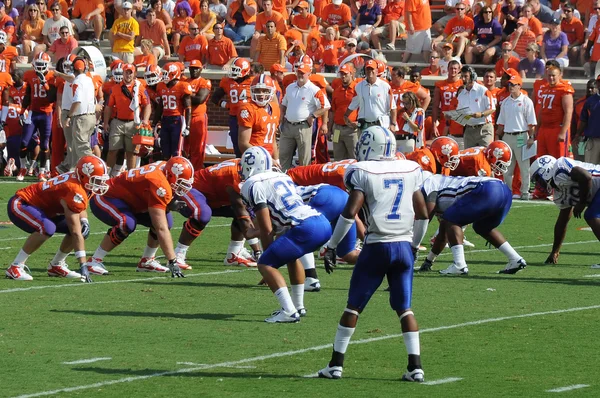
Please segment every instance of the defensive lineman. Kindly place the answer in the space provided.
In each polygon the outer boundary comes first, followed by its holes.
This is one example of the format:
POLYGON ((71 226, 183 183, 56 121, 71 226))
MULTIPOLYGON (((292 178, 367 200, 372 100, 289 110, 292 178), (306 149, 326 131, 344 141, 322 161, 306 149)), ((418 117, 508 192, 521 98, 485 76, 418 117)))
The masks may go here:
POLYGON ((395 160, 396 142, 393 132, 379 126, 372 126, 363 131, 356 148, 356 157, 359 162, 349 166, 345 174, 345 182, 350 194, 348 202, 336 225, 334 234, 327 246, 325 265, 327 271, 331 272, 336 260, 336 247, 354 223, 355 217, 361 208, 366 212, 368 228, 363 248, 354 269, 350 284, 347 306, 342 315, 334 341, 332 358, 328 365, 318 372, 319 377, 334 379, 342 378, 344 356, 357 323, 358 317, 386 276, 390 286, 390 304, 399 316, 405 345, 408 353, 408 367, 402 378, 407 381, 423 382, 424 378, 420 357, 420 342, 417 322, 411 309, 413 257, 427 229, 428 219, 425 201, 419 190, 422 184, 422 168, 413 161, 395 160))

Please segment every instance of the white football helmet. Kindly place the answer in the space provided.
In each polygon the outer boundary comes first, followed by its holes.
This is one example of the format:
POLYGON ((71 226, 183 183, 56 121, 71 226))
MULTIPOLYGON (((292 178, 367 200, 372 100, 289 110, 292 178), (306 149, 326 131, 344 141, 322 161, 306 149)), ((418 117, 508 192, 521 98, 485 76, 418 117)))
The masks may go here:
POLYGON ((270 153, 262 147, 255 146, 250 148, 249 148, 243 153, 240 164, 240 169, 239 174, 243 182, 252 176, 255 175, 270 171, 273 169, 273 162, 270 153))
POLYGON ((356 146, 355 151, 356 158, 358 161, 379 160, 395 160, 396 148, 396 140, 394 134, 389 130, 380 126, 371 126, 362 132, 356 146))
POLYGON ((6 45, 8 42, 8 38, 7 33, 1 30, 0 31, 0 45, 6 45))
POLYGON ((543 155, 535 160, 531 166, 530 173, 531 171, 531 181, 535 183, 536 182, 541 182, 538 180, 542 179, 547 185, 552 178, 551 172, 557 160, 553 156, 547 155, 543 155))

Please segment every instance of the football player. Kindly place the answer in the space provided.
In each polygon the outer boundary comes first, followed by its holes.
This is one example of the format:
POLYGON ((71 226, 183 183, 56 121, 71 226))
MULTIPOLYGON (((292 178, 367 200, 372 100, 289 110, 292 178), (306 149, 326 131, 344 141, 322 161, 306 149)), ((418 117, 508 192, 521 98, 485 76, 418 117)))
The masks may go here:
MULTIPOLYGON (((592 230, 595 236, 600 240, 600 180, 600 166, 563 157, 557 159, 549 155, 539 157, 531 166, 531 178, 532 182, 554 189, 553 200, 560 210, 554 229, 554 238, 551 252, 545 262, 547 264, 557 264, 561 247, 565 237, 569 220, 573 215, 577 218, 581 218, 582 214, 585 220, 592 230)), ((597 264, 592 268, 600 268, 597 264)))
POLYGON ((88 195, 93 194, 96 198, 106 193, 109 187, 106 183, 108 179, 107 168, 101 159, 92 155, 81 157, 74 172, 65 173, 44 182, 40 182, 18 190, 8 203, 8 215, 13 224, 24 231, 31 234, 12 263, 6 271, 6 276, 11 279, 29 281, 33 279, 25 263, 29 256, 57 232, 66 234, 58 251, 47 267, 48 276, 80 279, 85 282, 91 281, 85 265, 86 257, 84 240, 89 233, 89 226, 85 214, 88 204, 88 195), (69 269, 65 260, 73 249, 81 267, 81 274, 69 269))
POLYGON ((177 264, 170 231, 173 220, 168 208, 174 195, 181 197, 188 193, 192 187, 194 170, 192 164, 185 158, 176 156, 165 162, 153 163, 140 168, 131 169, 117 177, 112 178, 108 183, 110 188, 108 195, 103 197, 94 197, 91 203, 91 210, 97 218, 111 227, 92 257, 86 263, 88 271, 93 274, 104 275, 109 274, 103 263, 106 254, 122 243, 136 228, 140 224, 150 228, 146 247, 136 269, 137 272, 155 272, 164 273, 170 270, 173 277, 183 277, 181 271, 177 264), (168 262, 168 268, 161 265, 155 258, 159 244, 168 262))
POLYGON ((445 120, 443 112, 456 109, 453 101, 457 96, 458 89, 464 85, 461 79, 460 68, 460 62, 454 60, 449 62, 448 67, 448 78, 444 80, 436 82, 432 104, 432 109, 433 129, 435 137, 444 136, 449 134, 454 135, 462 135, 463 127, 454 121, 449 120, 445 120), (435 124, 439 119, 439 127, 435 124))
POLYGON ((296 192, 296 187, 288 176, 278 171, 273 171, 273 161, 268 151, 261 147, 250 147, 242 155, 240 172, 243 183, 241 190, 242 196, 255 214, 255 221, 258 225, 263 252, 259 259, 258 268, 261 274, 281 305, 281 310, 276 311, 264 322, 273 323, 288 323, 297 322, 307 313, 303 301, 305 277, 303 268, 298 259, 308 253, 312 253, 331 238, 331 227, 329 221, 321 214, 309 206, 304 204, 301 198, 296 192), (290 295, 285 280, 277 269, 286 264, 288 265, 292 294, 290 295))
POLYGON ((8 160, 4 172, 4 176, 13 176, 14 171, 20 169, 20 147, 22 127, 19 122, 19 116, 21 113, 21 106, 26 87, 23 81, 23 70, 15 70, 12 75, 14 84, 8 88, 9 103, 5 127, 7 156, 8 160))
POLYGON ((347 159, 323 164, 319 164, 300 166, 288 169, 286 173, 291 177, 294 183, 301 186, 305 186, 323 184, 328 184, 345 190, 345 187, 343 179, 346 169, 357 160, 354 159, 347 159))
POLYGON ((164 66, 163 75, 163 81, 158 83, 156 91, 159 99, 157 102, 157 108, 155 112, 155 126, 160 117, 161 130, 160 133, 160 141, 163 157, 166 160, 172 157, 181 155, 183 141, 182 137, 186 137, 190 134, 191 116, 191 104, 192 86, 186 81, 181 81, 182 71, 177 63, 168 63, 164 66))
POLYGON ((359 162, 349 166, 345 174, 345 183, 351 195, 327 246, 325 265, 327 272, 331 272, 336 263, 336 247, 351 227, 358 212, 361 208, 368 213, 368 232, 362 250, 351 277, 347 305, 340 320, 334 342, 331 360, 326 367, 317 373, 320 378, 338 379, 342 377, 344 358, 348 345, 357 325, 358 317, 386 276, 390 285, 390 305, 396 312, 400 320, 404 341, 408 355, 408 367, 402 378, 407 381, 421 382, 425 380, 421 364, 418 326, 411 307, 412 285, 412 271, 414 256, 427 229, 428 217, 424 199, 419 190, 423 181, 422 170, 416 162, 402 160, 396 161, 396 141, 393 132, 379 126, 373 126, 363 130, 356 149, 356 157, 359 162))
POLYGON ((0 72, 8 73, 12 73, 15 69, 16 64, 14 60, 18 55, 17 48, 9 44, 8 35, 2 30, 0 33, 0 72))
POLYGON ((417 148, 412 152, 404 154, 405 159, 414 161, 418 163, 424 171, 432 172, 430 173, 436 174, 438 168, 437 167, 436 159, 430 149, 424 146, 425 147, 417 148))
POLYGON ((189 66, 190 78, 189 82, 192 87, 192 94, 191 98, 192 112, 190 130, 190 134, 186 139, 186 144, 187 152, 196 172, 204 167, 205 150, 208 133, 207 99, 208 100, 212 86, 211 81, 200 76, 203 69, 202 63, 198 60, 192 60, 189 66))

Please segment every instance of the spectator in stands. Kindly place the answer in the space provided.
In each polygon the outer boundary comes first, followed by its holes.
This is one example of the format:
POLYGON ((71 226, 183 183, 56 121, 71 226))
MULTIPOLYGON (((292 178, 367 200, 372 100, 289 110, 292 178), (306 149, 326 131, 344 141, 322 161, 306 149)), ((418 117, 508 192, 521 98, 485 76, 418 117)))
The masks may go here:
POLYGON ((146 67, 149 65, 157 65, 157 60, 152 51, 153 45, 152 41, 148 39, 142 39, 140 45, 141 50, 143 54, 135 55, 133 64, 134 64, 136 68, 141 67, 146 67))
POLYGON ((13 0, 6 0, 4 1, 5 7, 5 14, 12 18, 16 26, 17 25, 19 24, 19 19, 20 13, 18 9, 13 5, 13 0))
POLYGON ((528 22, 528 27, 530 31, 534 33, 537 43, 541 43, 543 34, 543 29, 542 24, 537 17, 534 17, 532 5, 526 4, 522 9, 522 17, 527 18, 528 22))
POLYGON ((44 24, 44 20, 40 16, 40 10, 36 3, 28 7, 27 15, 24 18, 21 24, 20 30, 22 35, 21 38, 21 47, 23 55, 33 57, 32 51, 37 44, 43 44, 43 39, 42 32, 44 24))
POLYGON ((352 26, 352 16, 350 7, 342 3, 342 0, 332 0, 330 4, 329 4, 323 9, 320 24, 324 30, 329 27, 333 27, 342 37, 349 37, 352 26))
POLYGON ((495 111, 495 107, 492 95, 482 84, 476 84, 477 75, 472 67, 464 65, 461 69, 461 77, 464 84, 463 90, 458 93, 457 97, 458 103, 456 109, 469 108, 471 117, 467 122, 464 129, 464 147, 467 148, 478 146, 483 146, 487 147, 494 139, 494 128, 492 124, 491 116, 495 111))
POLYGON ((501 12, 499 21, 503 26, 503 31, 505 36, 510 36, 517 27, 517 22, 519 18, 521 11, 521 7, 516 5, 515 0, 506 0, 506 5, 501 8, 501 12))
POLYGON ((13 36, 15 32, 15 23, 11 17, 6 14, 6 9, 4 3, 0 3, 0 29, 7 33, 9 42, 12 42, 13 36))
POLYGON ((93 29, 94 33, 94 38, 91 40, 95 43, 98 43, 103 29, 104 29, 104 0, 77 0, 74 4, 73 11, 72 9, 73 24, 76 30, 79 35, 89 29, 93 29))
POLYGON ((454 55, 459 58, 461 57, 466 47, 469 42, 469 38, 474 29, 474 22, 472 18, 466 15, 467 3, 461 1, 456 4, 456 16, 449 21, 444 30, 443 34, 434 39, 434 48, 440 52, 446 43, 452 43, 454 51, 454 55))
POLYGON ((440 73, 441 76, 446 76, 448 73, 448 66, 451 61, 457 61, 460 65, 460 58, 456 56, 452 56, 453 50, 453 45, 450 43, 445 43, 442 48, 442 56, 439 61, 440 73))
POLYGON ((306 53, 313 61, 313 66, 317 72, 321 72, 323 67, 324 59, 324 47, 320 43, 319 35, 318 31, 314 31, 309 36, 308 41, 308 45, 306 53))
POLYGON ((211 11, 217 15, 218 21, 218 22, 222 22, 224 21, 227 14, 227 7, 223 4, 222 4, 220 0, 211 0, 211 2, 209 6, 210 11, 211 11))
POLYGON ((193 18, 191 17, 192 13, 192 9, 190 5, 187 1, 180 1, 176 6, 175 12, 176 16, 173 20, 173 27, 171 36, 173 47, 174 52, 177 53, 179 49, 179 46, 181 38, 189 34, 189 25, 194 22, 193 18))
POLYGON ((530 43, 527 47, 526 51, 528 55, 519 62, 518 70, 522 78, 531 78, 540 79, 543 77, 545 69, 544 63, 539 57, 540 50, 538 45, 535 43, 530 43))
POLYGON ((140 34, 140 28, 136 19, 132 17, 132 5, 129 1, 125 1, 122 5, 123 13, 117 20, 115 20, 109 34, 109 39, 112 45, 112 56, 121 60, 126 63, 134 63, 135 37, 140 34))
POLYGON ((367 41, 361 41, 357 46, 357 53, 363 54, 366 55, 371 58, 376 59, 378 55, 378 53, 373 49, 372 49, 367 41))
MULTIPOLYGON (((140 35, 136 36, 136 47, 139 47, 142 39, 148 39, 153 41, 153 53, 159 62, 164 57, 170 57, 170 47, 168 41, 165 25, 162 21, 157 19, 156 11, 152 8, 147 10, 146 19, 140 22, 140 35)), ((141 54, 141 49, 136 48, 135 53, 137 55, 141 54)))
POLYGON ((467 47, 464 55, 466 64, 472 64, 479 61, 486 65, 491 64, 496 54, 500 52, 500 44, 502 40, 502 26, 493 16, 493 12, 492 8, 488 6, 484 6, 481 10, 479 17, 474 24, 474 32, 472 40, 467 47))
POLYGON ((213 38, 214 36, 213 28, 215 23, 217 22, 217 16, 214 12, 210 10, 208 0, 201 0, 200 5, 201 10, 200 14, 196 15, 194 19, 199 29, 199 34, 204 36, 208 40, 213 38))
POLYGON ((51 4, 50 9, 53 15, 52 18, 45 19, 44 25, 42 30, 42 34, 44 38, 44 44, 49 48, 54 41, 60 38, 61 35, 59 33, 62 27, 67 27, 68 31, 72 36, 74 34, 71 22, 67 17, 62 14, 60 3, 57 1, 51 4))
POLYGON ((170 34, 173 26, 172 21, 173 16, 175 8, 175 4, 173 2, 173 7, 170 14, 165 8, 164 3, 160 0, 151 0, 151 8, 155 9, 157 19, 162 21, 168 34, 170 34))
POLYGON ((577 63, 579 60, 579 54, 581 46, 584 41, 584 26, 580 19, 574 16, 574 8, 572 4, 567 3, 562 6, 563 16, 561 23, 561 29, 566 35, 569 43, 568 46, 568 57, 571 62, 577 63))
MULTIPOLYGON (((347 58, 356 54, 357 52, 357 43, 356 39, 352 38, 346 41, 345 51, 339 54, 338 59, 338 65, 342 65, 347 58)), ((363 66, 364 62, 360 56, 351 60, 355 67, 357 69, 363 66)))
MULTIPOLYGON (((328 27, 325 31, 325 35, 321 42, 324 50, 323 54, 323 61, 324 69, 323 67, 325 73, 337 73, 337 69, 339 64, 338 58, 340 53, 339 50, 343 48, 346 44, 346 40, 336 40, 336 32, 334 27, 328 27)), ((354 41, 356 45, 356 41, 354 40, 354 41)))
MULTIPOLYGON (((446 15, 440 18, 434 23, 432 27, 434 32, 438 35, 443 34, 445 28, 448 23, 451 19, 455 17, 456 13, 456 7, 457 3, 463 0, 445 0, 444 9, 443 9, 446 15)), ((469 10, 472 3, 473 2, 469 1, 469 10)))
MULTIPOLYGON (((304 46, 301 42, 297 40, 291 43, 288 47, 284 55, 286 62, 293 66, 298 61, 304 56, 306 52, 306 48, 304 46)), ((314 62, 313 65, 314 67, 314 62)))
POLYGON ((367 0, 365 4, 361 5, 356 16, 356 29, 353 31, 352 36, 360 40, 369 42, 372 31, 382 24, 382 10, 375 0, 367 0))
POLYGON ((421 75, 426 76, 440 76, 441 74, 441 70, 439 64, 441 58, 439 53, 436 51, 434 51, 430 53, 429 66, 421 70, 421 75))
POLYGON ((259 38, 267 32, 267 22, 272 21, 275 23, 277 32, 283 35, 287 29, 284 17, 278 12, 273 10, 273 4, 272 0, 263 0, 263 5, 264 11, 257 14, 254 34, 253 34, 250 47, 250 57, 254 59, 257 55, 255 53, 259 38))
POLYGON ((36 0, 35 4, 39 7, 40 11, 40 15, 42 19, 50 18, 52 17, 52 13, 48 9, 46 2, 46 0, 36 0))
POLYGON ((512 43, 508 42, 504 42, 502 45, 502 51, 500 59, 496 62, 495 69, 497 75, 501 75, 505 69, 512 68, 516 70, 518 68, 520 60, 519 58, 514 56, 512 43))
POLYGON ((173 18, 174 17, 175 7, 175 2, 172 0, 160 0, 162 4, 162 9, 164 9, 168 14, 170 18, 173 18))
POLYGON ((419 99, 417 97, 415 93, 409 91, 402 94, 402 102, 404 110, 401 115, 404 121, 401 134, 396 135, 397 141, 397 150, 406 153, 414 152, 415 148, 420 148, 424 145, 425 135, 424 131, 425 115, 425 110, 420 107, 419 99), (403 138, 410 137, 407 139, 397 139, 401 137, 403 138))
POLYGON ((299 11, 293 18, 291 27, 298 31, 302 34, 302 40, 305 46, 309 46, 308 38, 312 31, 318 31, 317 24, 317 17, 309 12, 309 5, 307 1, 302 0, 298 4, 297 8, 299 11))
POLYGON ((512 44, 513 52, 517 54, 521 59, 525 58, 527 56, 526 49, 529 45, 536 42, 536 37, 534 33, 530 30, 527 18, 521 17, 518 22, 518 26, 513 33, 509 36, 508 41, 512 44))
POLYGON ((61 37, 53 42, 49 49, 47 53, 51 58, 54 63, 61 58, 66 58, 74 50, 79 46, 77 41, 71 34, 68 27, 62 26, 59 32, 61 37))
POLYGON ((262 63, 265 69, 270 69, 271 66, 276 63, 284 65, 285 63, 285 59, 284 55, 287 49, 287 44, 285 39, 282 35, 278 33, 275 22, 269 21, 266 25, 266 31, 265 35, 260 37, 258 41, 255 59, 259 62, 262 63))
POLYGON ((575 108, 576 110, 578 104, 581 109, 579 113, 575 112, 574 116, 579 116, 579 124, 574 135, 572 143, 574 153, 576 148, 583 143, 584 149, 584 162, 595 164, 600 164, 600 96, 598 93, 598 86, 600 82, 592 80, 594 84, 592 89, 590 89, 590 82, 588 82, 586 92, 586 97, 580 106, 581 100, 577 101, 575 108))
POLYGON ((547 6, 540 3, 540 0, 529 0, 529 5, 531 6, 533 14, 542 24, 550 24, 554 18, 554 12, 547 6))
POLYGON ((181 62, 188 63, 195 59, 204 62, 206 59, 208 48, 208 42, 207 38, 199 33, 199 27, 196 22, 192 22, 189 26, 190 34, 184 37, 179 46, 178 55, 181 62))
MULTIPOLYGON (((329 119, 329 134, 333 143, 334 160, 355 159, 354 149, 358 140, 358 130, 354 125, 350 126, 346 124, 344 117, 345 112, 356 93, 355 88, 356 84, 355 77, 355 69, 351 63, 347 63, 340 67, 339 74, 340 78, 335 80, 335 83, 331 82, 333 91, 329 119)), ((354 124, 357 118, 357 110, 350 114, 349 119, 354 124)))
POLYGON ((431 35, 430 31, 432 23, 429 2, 418 0, 405 0, 405 21, 407 34, 406 47, 406 51, 404 52, 402 62, 408 62, 412 54, 423 54, 424 59, 428 59, 431 49, 431 35))
POLYGON ((255 28, 257 9, 256 0, 234 0, 229 6, 228 13, 226 17, 227 24, 224 31, 225 36, 231 39, 235 45, 242 44, 246 42, 253 36, 255 28))
POLYGON ((550 29, 544 34, 541 49, 541 56, 544 61, 555 59, 560 64, 562 69, 569 66, 568 50, 569 42, 565 33, 561 31, 560 25, 562 21, 555 19, 553 19, 550 24, 550 29))
MULTIPOLYGON (((564 17, 565 13, 564 12, 564 7, 566 4, 573 5, 568 1, 570 0, 560 0, 558 6, 558 7, 554 12, 553 17, 559 19, 565 18, 564 17)), ((578 19, 581 20, 581 12, 574 8, 573 11, 573 16, 578 19)), ((583 3, 579 1, 578 3, 583 3)), ((578 4, 578 6, 582 5, 578 4)), ((585 20, 589 20, 589 17, 588 19, 585 20)))
POLYGON ((224 23, 217 23, 213 28, 215 35, 213 39, 209 40, 207 54, 207 68, 216 67, 221 68, 228 63, 228 61, 238 56, 237 52, 233 43, 230 39, 224 36, 224 23))
POLYGON ((383 24, 374 29, 370 37, 375 49, 379 51, 382 49, 380 39, 382 38, 388 41, 385 47, 389 50, 395 50, 395 42, 398 37, 406 32, 406 27, 404 23, 404 14, 405 2, 402 0, 389 0, 383 11, 383 24))

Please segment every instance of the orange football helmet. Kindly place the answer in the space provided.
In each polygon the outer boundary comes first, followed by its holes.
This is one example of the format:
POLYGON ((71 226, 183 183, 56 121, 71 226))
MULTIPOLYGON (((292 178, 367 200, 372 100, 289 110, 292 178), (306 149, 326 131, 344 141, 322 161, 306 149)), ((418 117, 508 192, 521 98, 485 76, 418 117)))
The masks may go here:
POLYGON ((252 101, 261 107, 266 105, 271 102, 276 91, 276 88, 272 78, 264 74, 260 74, 253 79, 250 87, 251 97, 252 101))
POLYGON ((234 61, 230 64, 228 73, 228 77, 235 79, 242 78, 248 76, 250 72, 250 62, 244 58, 239 57, 234 59, 234 61))
POLYGON ((124 62, 120 60, 114 60, 110 67, 113 80, 117 83, 121 83, 123 79, 123 68, 124 62))
POLYGON ((37 55, 33 61, 33 69, 37 72, 44 74, 48 71, 51 63, 51 59, 49 55, 44 52, 42 52, 37 55))
POLYGON ((148 65, 145 70, 144 73, 144 78, 148 86, 153 86, 157 84, 162 81, 162 70, 156 65, 148 65))
POLYGON ((488 146, 484 151, 485 156, 488 161, 493 172, 497 176, 505 174, 507 172, 512 160, 512 152, 510 147, 503 141, 499 140, 491 142, 488 146))
POLYGON ((164 83, 167 83, 173 80, 177 80, 181 78, 181 75, 182 71, 179 66, 176 62, 171 62, 166 64, 165 63, 162 73, 162 79, 164 83))
POLYGON ((431 145, 431 151, 438 162, 444 167, 454 170, 458 167, 460 160, 458 156, 459 152, 459 146, 457 142, 452 138, 445 136, 439 137, 434 140, 431 145))
POLYGON ((104 195, 108 190, 107 180, 109 179, 107 166, 101 158, 93 155, 88 155, 81 158, 78 162, 76 166, 75 172, 78 179, 85 189, 97 195, 104 195))
POLYGON ((192 189, 194 169, 190 161, 186 158, 179 156, 175 156, 168 160, 163 171, 175 195, 182 196, 186 195, 192 189))
POLYGON ((377 77, 384 78, 386 78, 387 72, 386 64, 382 61, 380 60, 376 60, 377 66, 377 77))
POLYGON ((298 59, 294 64, 294 71, 298 70, 301 66, 306 65, 310 66, 310 67, 312 71, 313 65, 313 61, 311 57, 307 55, 304 55, 298 59))
POLYGON ((399 160, 406 160, 406 157, 403 152, 397 151, 395 155, 396 159, 399 160))

